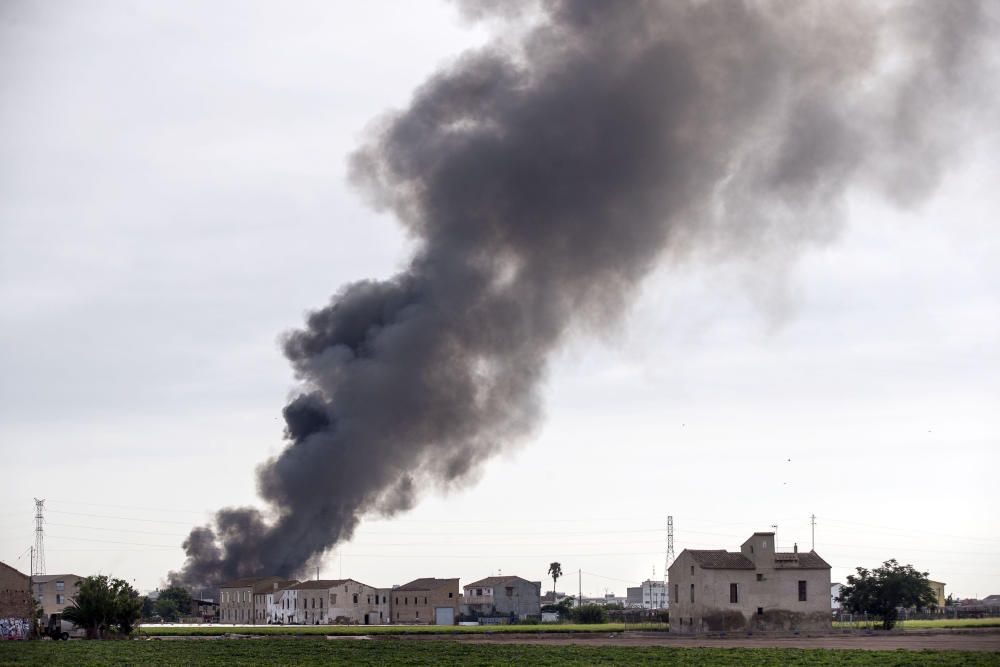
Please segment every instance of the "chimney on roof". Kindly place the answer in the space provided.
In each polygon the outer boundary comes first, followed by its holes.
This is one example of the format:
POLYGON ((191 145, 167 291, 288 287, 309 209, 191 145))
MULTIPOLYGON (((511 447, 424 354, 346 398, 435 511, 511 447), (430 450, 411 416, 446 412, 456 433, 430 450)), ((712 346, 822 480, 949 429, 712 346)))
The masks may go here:
POLYGON ((794 553, 798 553, 797 541, 793 545, 793 551, 794 553))

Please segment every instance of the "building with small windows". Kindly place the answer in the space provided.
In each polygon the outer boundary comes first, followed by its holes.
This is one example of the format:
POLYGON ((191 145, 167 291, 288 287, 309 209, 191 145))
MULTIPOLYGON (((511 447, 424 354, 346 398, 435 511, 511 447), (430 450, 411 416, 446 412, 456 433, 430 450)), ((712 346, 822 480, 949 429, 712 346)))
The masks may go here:
POLYGON ((273 624, 285 624, 294 622, 297 592, 291 588, 295 584, 290 584, 289 587, 279 588, 273 590, 266 593, 264 600, 266 607, 267 622, 273 624))
POLYGON ((465 585, 461 608, 463 614, 474 616, 512 616, 522 619, 532 616, 540 617, 541 581, 532 582, 517 576, 492 576, 465 585))
POLYGON ((372 625, 389 623, 390 605, 388 592, 351 579, 341 580, 321 580, 305 581, 291 586, 285 594, 287 615, 287 604, 293 610, 291 615, 285 622, 308 624, 349 624, 372 625))
POLYGON ((36 599, 43 610, 43 618, 47 618, 52 614, 62 613, 64 609, 72 604, 72 598, 76 595, 78 584, 84 577, 73 574, 55 574, 53 575, 35 575, 31 580, 33 591, 36 599))
POLYGON ((668 600, 666 584, 662 581, 647 580, 642 582, 639 587, 628 587, 626 605, 631 608, 652 609, 663 609, 668 607, 668 600))
POLYGON ((754 533, 741 547, 739 553, 720 550, 683 550, 669 567, 671 632, 690 633, 733 631, 829 631, 831 627, 830 593, 831 587, 830 566, 814 551, 775 552, 774 533, 754 533))
POLYGON ((298 582, 270 575, 269 577, 250 577, 226 582, 220 586, 219 619, 221 623, 254 625, 268 623, 267 594, 287 587, 298 582))
POLYGON ((458 578, 450 579, 422 578, 410 582, 402 586, 395 587, 391 590, 392 622, 407 624, 454 625, 457 620, 461 600, 458 578))

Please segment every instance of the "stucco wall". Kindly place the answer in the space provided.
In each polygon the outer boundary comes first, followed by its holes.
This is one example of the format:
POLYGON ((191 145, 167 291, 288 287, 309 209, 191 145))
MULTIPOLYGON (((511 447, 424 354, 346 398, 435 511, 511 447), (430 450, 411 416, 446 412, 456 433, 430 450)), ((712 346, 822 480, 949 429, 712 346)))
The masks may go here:
POLYGON ((830 573, 828 569, 814 570, 768 567, 758 559, 756 570, 729 570, 700 568, 688 552, 682 552, 669 569, 671 604, 670 612, 671 632, 686 633, 753 630, 770 631, 823 631, 831 628, 831 615, 829 603, 830 573), (806 601, 799 601, 799 581, 806 581, 806 601), (737 584, 737 603, 731 602, 731 586, 737 584), (694 583, 694 603, 691 602, 691 587, 694 583))
POLYGON ((378 589, 359 582, 349 580, 332 587, 319 589, 298 588, 298 605, 297 622, 312 624, 344 623, 355 624, 379 624, 388 622, 388 597, 385 604, 381 603, 382 595, 378 589))
POLYGON ((453 609, 455 619, 457 620, 461 598, 459 592, 458 579, 453 582, 433 590, 409 590, 405 591, 397 589, 392 590, 392 622, 406 624, 435 624, 435 608, 440 607, 449 607, 453 609))
POLYGON ((249 586, 236 588, 220 588, 220 623, 250 624, 255 622, 254 613, 253 588, 249 586))
POLYGON ((521 618, 540 615, 541 583, 522 580, 512 580, 492 586, 469 586, 464 589, 465 594, 463 598, 468 609, 480 615, 488 615, 495 612, 497 615, 508 616, 512 614, 521 618), (476 590, 482 590, 482 595, 475 595, 476 590))
POLYGON ((36 598, 42 606, 45 619, 51 614, 60 613, 72 603, 72 599, 76 594, 78 589, 77 584, 81 581, 81 577, 71 574, 62 575, 46 575, 45 580, 32 582, 36 598))

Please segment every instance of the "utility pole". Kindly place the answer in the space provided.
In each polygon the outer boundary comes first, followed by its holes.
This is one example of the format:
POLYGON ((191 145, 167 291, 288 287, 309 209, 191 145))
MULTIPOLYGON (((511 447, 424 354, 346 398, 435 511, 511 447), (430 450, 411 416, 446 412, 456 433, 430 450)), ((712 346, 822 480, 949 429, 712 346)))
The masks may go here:
POLYGON ((812 551, 815 551, 815 534, 816 518, 815 514, 812 514, 811 517, 812 541, 812 548, 811 546, 812 551))
POLYGON ((44 499, 34 498, 36 512, 35 517, 36 528, 35 529, 35 543, 32 553, 32 577, 45 575, 46 568, 45 564, 43 526, 44 520, 44 499))
MULTIPOLYGON (((578 569, 578 594, 577 607, 582 606, 582 569, 578 569)), ((554 593, 553 604, 556 604, 555 595, 554 593)))

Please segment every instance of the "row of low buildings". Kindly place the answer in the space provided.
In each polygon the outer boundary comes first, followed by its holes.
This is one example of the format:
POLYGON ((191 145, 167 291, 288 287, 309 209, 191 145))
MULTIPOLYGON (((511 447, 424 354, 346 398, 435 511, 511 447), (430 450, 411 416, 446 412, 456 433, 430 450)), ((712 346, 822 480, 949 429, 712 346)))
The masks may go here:
POLYGON ((271 576, 248 578, 227 582, 220 587, 219 620, 224 623, 247 624, 426 624, 449 625, 456 623, 461 616, 519 618, 540 615, 541 582, 532 582, 516 576, 489 577, 466 585, 460 594, 459 579, 420 578, 400 586, 379 588, 351 579, 296 581, 271 576))
MULTIPOLYGON (((669 607, 672 632, 691 633, 750 630, 817 631, 830 628, 831 611, 836 611, 840 584, 831 584, 830 565, 815 552, 778 552, 772 532, 755 532, 737 551, 684 549, 669 567, 669 583, 647 580, 620 599, 613 594, 583 601, 652 609, 669 607)), ((459 588, 459 579, 420 578, 398 587, 377 588, 352 579, 298 581, 274 576, 246 578, 221 585, 218 602, 203 601, 220 622, 238 624, 454 624, 460 620, 539 617, 542 605, 560 603, 561 593, 541 594, 541 583, 516 576, 487 577, 459 588)), ((80 577, 71 574, 30 577, 0 563, 0 630, 11 637, 27 625, 33 598, 41 604, 45 615, 61 612, 69 603, 80 577)), ((944 584, 932 582, 940 607, 944 607, 944 584)))

